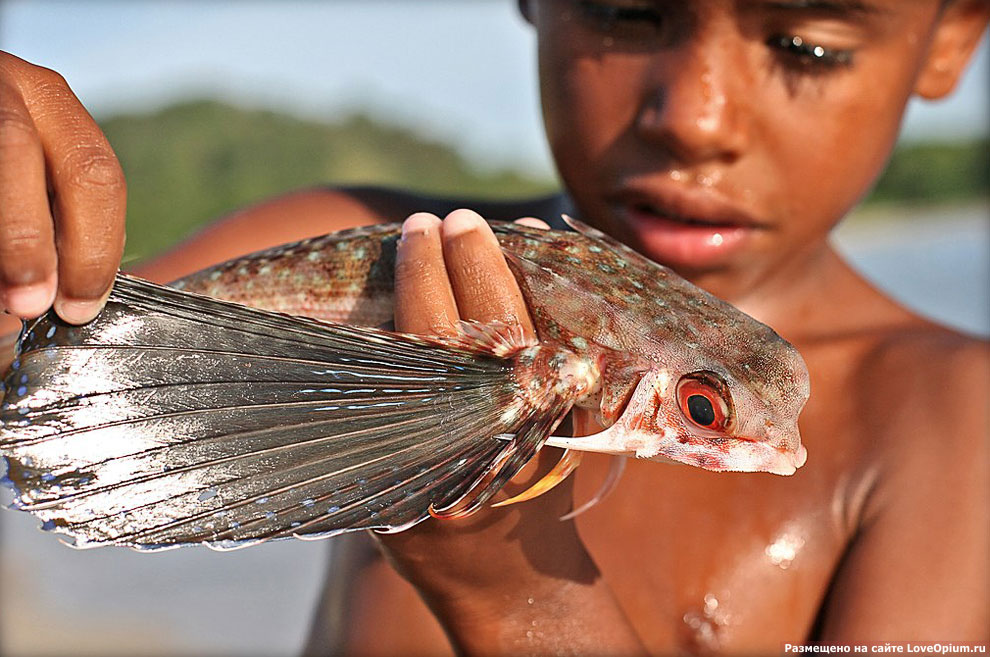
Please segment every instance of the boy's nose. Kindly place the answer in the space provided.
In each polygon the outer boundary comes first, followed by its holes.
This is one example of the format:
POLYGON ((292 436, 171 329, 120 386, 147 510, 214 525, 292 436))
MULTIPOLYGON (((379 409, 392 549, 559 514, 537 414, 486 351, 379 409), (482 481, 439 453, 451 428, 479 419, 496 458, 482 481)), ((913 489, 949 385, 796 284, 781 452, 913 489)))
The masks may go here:
POLYGON ((689 165, 711 162, 731 163, 742 155, 748 143, 749 114, 744 108, 750 103, 747 94, 756 90, 745 88, 746 73, 741 69, 743 58, 730 44, 696 43, 678 49, 657 54, 644 88, 643 97, 637 120, 637 131, 643 139, 663 148, 680 164, 689 165))

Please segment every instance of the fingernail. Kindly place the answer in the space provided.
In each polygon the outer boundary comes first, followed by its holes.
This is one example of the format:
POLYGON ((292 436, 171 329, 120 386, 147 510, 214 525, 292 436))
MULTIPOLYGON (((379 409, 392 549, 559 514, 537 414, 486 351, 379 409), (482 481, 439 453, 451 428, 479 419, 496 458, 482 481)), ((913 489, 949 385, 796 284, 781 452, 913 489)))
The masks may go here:
POLYGON ((444 221, 444 233, 446 237, 451 238, 458 237, 464 234, 482 229, 486 225, 485 221, 480 215, 473 211, 465 209, 459 209, 448 214, 444 221))
POLYGON ((427 235, 431 229, 435 229, 441 223, 439 218, 434 215, 427 213, 415 213, 407 218, 402 224, 402 238, 404 239, 413 235, 427 235))
POLYGON ((98 301, 83 301, 60 299, 56 299, 54 303, 54 309, 58 316, 68 323, 77 325, 86 323, 93 319, 99 312, 103 305, 98 301))
POLYGON ((5 294, 5 304, 10 313, 23 318, 31 318, 39 316, 45 312, 51 307, 55 293, 54 286, 46 283, 40 283, 9 288, 5 294))
POLYGON ((513 223, 533 228, 542 229, 546 230, 550 228, 549 224, 539 218, 533 217, 523 217, 515 220, 513 223))

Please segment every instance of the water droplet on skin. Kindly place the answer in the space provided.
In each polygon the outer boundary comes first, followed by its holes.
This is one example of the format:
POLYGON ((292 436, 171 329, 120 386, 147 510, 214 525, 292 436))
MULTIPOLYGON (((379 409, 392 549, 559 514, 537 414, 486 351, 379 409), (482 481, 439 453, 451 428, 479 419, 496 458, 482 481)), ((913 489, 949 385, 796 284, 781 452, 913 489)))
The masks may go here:
POLYGON ((683 176, 682 172, 678 170, 675 170, 670 172, 669 176, 672 180, 676 181, 680 181, 681 180, 683 176))
POLYGON ((719 233, 714 233, 709 240, 712 246, 718 246, 722 245, 724 240, 723 236, 719 233))
POLYGON ((699 80, 702 86, 701 91, 702 98, 705 100, 709 100, 713 94, 712 89, 712 75, 710 71, 706 71, 700 76, 699 80))
POLYGON ((695 124, 699 131, 707 133, 714 132, 717 128, 717 119, 710 117, 701 117, 696 119, 695 124))
MULTIPOLYGON (((714 593, 709 592, 703 596, 703 606, 700 612, 696 611, 688 611, 682 618, 683 622, 693 630, 693 638, 696 644, 707 651, 716 651, 720 646, 725 626, 729 623, 729 616, 714 593)), ((723 599, 728 597, 726 593, 723 599)))
POLYGON ((704 597, 704 610, 706 615, 710 616, 715 613, 718 607, 719 603, 716 597, 712 593, 707 593, 704 597))
POLYGON ((780 533, 765 549, 765 554, 768 560, 771 564, 784 570, 788 569, 804 546, 806 542, 797 529, 793 527, 789 527, 780 533))

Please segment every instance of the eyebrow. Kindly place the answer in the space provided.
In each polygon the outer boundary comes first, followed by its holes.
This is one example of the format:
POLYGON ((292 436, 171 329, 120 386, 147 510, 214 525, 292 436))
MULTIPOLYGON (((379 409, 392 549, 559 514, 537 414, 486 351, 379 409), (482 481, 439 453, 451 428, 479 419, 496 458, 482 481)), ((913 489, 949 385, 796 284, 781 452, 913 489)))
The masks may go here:
POLYGON ((885 13, 884 9, 873 3, 856 0, 769 0, 763 3, 766 8, 784 10, 810 11, 833 14, 847 15, 851 14, 868 15, 885 13))

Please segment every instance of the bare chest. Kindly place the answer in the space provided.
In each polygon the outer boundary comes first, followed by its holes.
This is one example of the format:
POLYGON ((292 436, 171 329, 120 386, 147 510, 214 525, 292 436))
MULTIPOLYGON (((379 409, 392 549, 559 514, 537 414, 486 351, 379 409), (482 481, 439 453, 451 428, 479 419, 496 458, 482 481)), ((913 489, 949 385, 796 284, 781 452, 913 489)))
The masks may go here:
MULTIPOLYGON (((632 623, 654 654, 669 654, 672 650, 698 652, 779 652, 785 642, 800 642, 808 636, 846 541, 844 487, 811 469, 786 478, 762 474, 713 474, 690 468, 631 462, 619 487, 607 500, 578 519, 581 534, 632 623)), ((582 465, 575 495, 579 502, 595 492, 606 465, 602 460, 582 465)))

